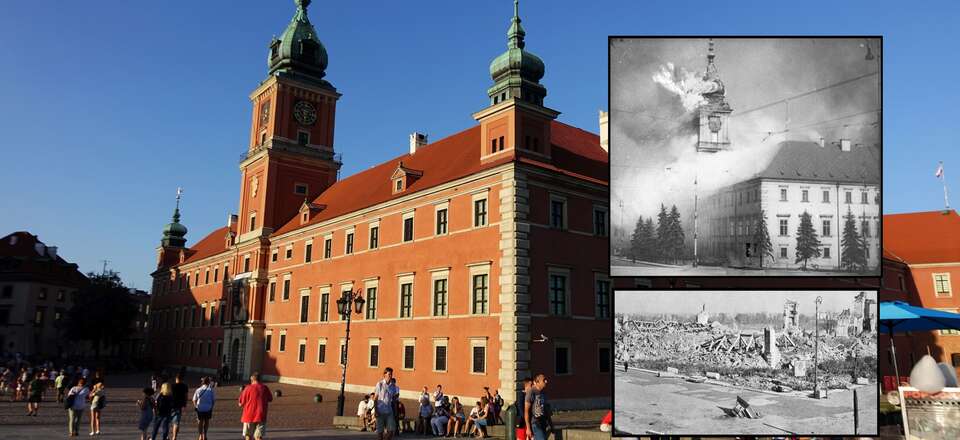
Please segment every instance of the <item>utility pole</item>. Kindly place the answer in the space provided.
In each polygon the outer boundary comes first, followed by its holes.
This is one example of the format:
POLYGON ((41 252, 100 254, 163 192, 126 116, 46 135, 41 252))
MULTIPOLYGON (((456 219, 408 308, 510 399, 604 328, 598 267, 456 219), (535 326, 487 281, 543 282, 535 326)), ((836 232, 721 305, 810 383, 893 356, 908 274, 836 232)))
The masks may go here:
POLYGON ((105 260, 100 260, 103 264, 102 275, 106 275, 107 271, 107 264, 111 261, 109 260, 103 259, 105 260))

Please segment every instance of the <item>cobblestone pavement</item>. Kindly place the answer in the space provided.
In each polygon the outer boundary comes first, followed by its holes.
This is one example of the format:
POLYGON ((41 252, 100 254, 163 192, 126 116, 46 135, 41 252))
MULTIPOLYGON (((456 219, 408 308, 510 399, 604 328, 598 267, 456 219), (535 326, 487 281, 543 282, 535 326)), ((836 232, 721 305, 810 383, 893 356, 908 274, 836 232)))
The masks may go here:
MULTIPOLYGON (((312 435, 319 435, 325 438, 334 435, 354 438, 369 433, 357 433, 332 429, 332 421, 335 414, 338 391, 275 383, 265 383, 273 391, 280 389, 283 397, 275 397, 269 408, 267 426, 272 438, 308 438, 312 435), (322 403, 314 403, 314 395, 319 392, 323 397, 322 403)), ((9 396, 0 397, 0 439, 29 438, 37 439, 66 437, 66 412, 56 401, 55 391, 49 389, 37 417, 26 417, 26 402, 9 402, 9 396)), ((106 380, 108 403, 102 414, 102 431, 111 435, 100 436, 104 438, 138 438, 136 427, 140 415, 135 401, 142 395, 141 389, 149 383, 147 373, 108 376, 106 380)), ((236 403, 239 393, 239 385, 222 385, 216 389, 216 403, 210 431, 216 435, 210 435, 211 439, 240 437, 240 410, 236 403)), ((196 439, 196 419, 190 403, 184 411, 182 432, 189 434, 181 439, 196 439)), ((357 404, 361 398, 361 394, 347 393, 344 415, 355 414, 357 404)), ((81 437, 89 434, 89 412, 81 422, 81 437)), ((190 386, 190 397, 199 382, 199 376, 188 376, 187 382, 190 386)), ((410 409, 416 402, 404 400, 405 405, 410 409)))

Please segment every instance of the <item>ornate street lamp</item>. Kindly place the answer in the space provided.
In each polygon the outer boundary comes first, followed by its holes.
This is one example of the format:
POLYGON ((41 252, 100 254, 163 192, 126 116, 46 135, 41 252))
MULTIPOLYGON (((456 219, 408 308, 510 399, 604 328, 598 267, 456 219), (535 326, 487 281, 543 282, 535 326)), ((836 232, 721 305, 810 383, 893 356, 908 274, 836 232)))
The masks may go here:
POLYGON ((819 316, 819 306, 822 302, 822 297, 817 296, 815 300, 815 358, 814 381, 814 397, 820 399, 819 390, 819 386, 817 373, 818 367, 818 357, 819 349, 818 351, 819 335, 819 326, 818 322, 819 316))
POLYGON ((338 311, 342 319, 346 318, 346 334, 342 356, 342 373, 340 391, 338 398, 337 411, 337 416, 343 416, 345 401, 345 379, 346 377, 350 328, 351 319, 353 312, 360 314, 364 305, 365 301, 362 296, 362 289, 354 291, 343 291, 341 298, 336 301, 338 311))

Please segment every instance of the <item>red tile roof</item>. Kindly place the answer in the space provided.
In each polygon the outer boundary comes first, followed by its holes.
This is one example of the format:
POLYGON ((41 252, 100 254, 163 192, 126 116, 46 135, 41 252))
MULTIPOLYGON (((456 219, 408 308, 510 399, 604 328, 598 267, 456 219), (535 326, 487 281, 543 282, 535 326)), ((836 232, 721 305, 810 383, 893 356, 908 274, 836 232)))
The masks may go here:
MULTIPOLYGON (((348 177, 337 182, 313 200, 314 204, 327 206, 306 224, 301 224, 299 218, 295 217, 277 230, 274 235, 286 233, 308 225, 323 221, 461 178, 509 162, 505 159, 486 162, 480 162, 480 126, 475 126, 418 149, 415 154, 405 154, 348 177), (423 175, 408 186, 406 191, 393 195, 390 184, 390 177, 401 160, 405 167, 422 171, 423 175)), ((523 162, 607 184, 608 179, 607 153, 599 145, 599 136, 553 120, 551 127, 552 164, 529 160, 523 162)))
POLYGON ((884 257, 909 264, 948 263, 960 262, 960 217, 955 210, 883 215, 883 235, 884 257))
POLYGON ((186 258, 183 264, 191 263, 222 252, 228 249, 226 245, 226 234, 229 228, 226 225, 213 231, 188 249, 186 258))

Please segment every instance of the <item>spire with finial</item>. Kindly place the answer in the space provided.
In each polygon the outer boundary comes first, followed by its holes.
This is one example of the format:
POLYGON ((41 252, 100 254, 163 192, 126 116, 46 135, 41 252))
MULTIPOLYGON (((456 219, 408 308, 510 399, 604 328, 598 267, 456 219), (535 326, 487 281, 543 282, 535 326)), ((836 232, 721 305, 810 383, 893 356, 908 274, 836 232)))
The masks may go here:
POLYGON ((179 205, 183 191, 181 187, 177 187, 175 210, 172 218, 172 222, 166 225, 163 230, 163 237, 161 241, 162 246, 167 247, 183 247, 186 241, 185 236, 187 232, 187 228, 180 223, 179 205))
POLYGON ((493 105, 509 99, 517 99, 541 106, 547 90, 538 82, 544 75, 545 69, 543 61, 538 57, 525 49, 525 34, 519 14, 519 0, 514 0, 514 9, 510 27, 507 33, 508 39, 507 50, 492 61, 489 69, 491 77, 496 83, 487 91, 493 105))
POLYGON ((521 24, 521 20, 519 16, 519 0, 514 0, 514 13, 510 27, 508 30, 508 48, 512 49, 516 48, 523 49, 525 45, 524 39, 525 33, 521 24))

